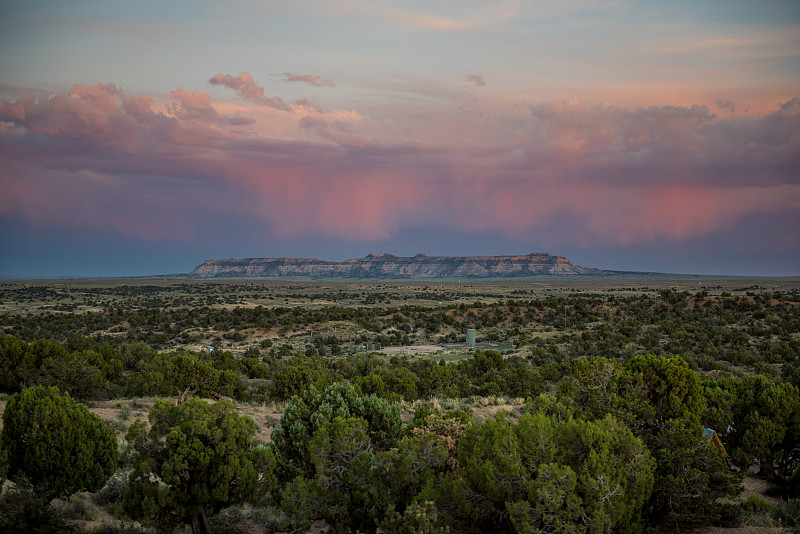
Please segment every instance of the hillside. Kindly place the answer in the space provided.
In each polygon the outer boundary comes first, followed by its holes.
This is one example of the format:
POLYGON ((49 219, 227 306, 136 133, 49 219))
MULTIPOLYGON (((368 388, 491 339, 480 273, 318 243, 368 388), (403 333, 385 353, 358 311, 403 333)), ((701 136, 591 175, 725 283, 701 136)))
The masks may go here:
POLYGON ((189 276, 195 278, 295 277, 363 279, 421 279, 525 277, 547 275, 606 275, 614 272, 573 265, 567 258, 546 253, 532 253, 520 256, 460 257, 428 256, 422 253, 412 257, 399 257, 391 254, 377 255, 371 254, 365 257, 337 262, 306 258, 259 258, 208 260, 194 269, 189 276))

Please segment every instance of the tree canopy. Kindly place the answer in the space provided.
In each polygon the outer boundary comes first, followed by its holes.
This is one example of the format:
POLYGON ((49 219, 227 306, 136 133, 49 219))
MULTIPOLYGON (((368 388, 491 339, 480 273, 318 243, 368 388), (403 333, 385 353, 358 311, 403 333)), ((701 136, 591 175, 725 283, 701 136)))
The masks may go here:
POLYGON ((273 454, 255 439, 256 424, 250 418, 238 415, 233 404, 225 399, 213 404, 195 397, 176 406, 160 400, 151 410, 149 416, 151 427, 147 432, 145 423, 140 420, 131 425, 127 437, 134 450, 134 468, 129 477, 129 487, 124 498, 124 507, 132 516, 150 519, 165 527, 190 522, 194 533, 210 532, 208 517, 227 505, 255 498, 272 488, 273 454))
POLYGON ((47 502, 57 496, 65 496, 81 490, 94 491, 100 489, 114 472, 117 465, 117 442, 114 434, 105 422, 89 412, 85 405, 75 403, 72 398, 59 392, 58 388, 38 386, 26 389, 10 397, 3 414, 3 429, 0 435, 0 447, 7 456, 9 480, 30 483, 38 496, 47 502))

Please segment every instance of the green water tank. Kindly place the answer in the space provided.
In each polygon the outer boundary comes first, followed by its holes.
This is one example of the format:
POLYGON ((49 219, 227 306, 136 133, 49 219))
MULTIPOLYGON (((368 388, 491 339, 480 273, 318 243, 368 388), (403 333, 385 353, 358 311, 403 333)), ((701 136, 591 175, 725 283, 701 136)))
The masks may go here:
POLYGON ((466 342, 468 346, 475 346, 477 333, 476 329, 467 329, 466 334, 466 342))

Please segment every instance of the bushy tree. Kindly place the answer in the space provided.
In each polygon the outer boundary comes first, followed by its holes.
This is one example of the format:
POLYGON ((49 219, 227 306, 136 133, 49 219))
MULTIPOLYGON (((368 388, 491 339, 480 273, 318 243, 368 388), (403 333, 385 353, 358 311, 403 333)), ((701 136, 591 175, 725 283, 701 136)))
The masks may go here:
POLYGON ((635 357, 626 364, 626 380, 629 402, 629 409, 634 416, 631 420, 636 434, 642 438, 657 462, 654 488, 646 509, 651 518, 662 521, 708 523, 719 518, 717 498, 734 496, 739 490, 739 478, 729 471, 725 462, 705 441, 700 421, 704 402, 699 379, 682 358, 676 357, 667 358, 648 354, 635 357))
POLYGON ((184 354, 172 356, 167 361, 167 366, 165 370, 165 380, 173 386, 178 396, 178 404, 185 402, 192 394, 199 393, 207 395, 214 393, 230 396, 234 392, 237 374, 231 371, 216 369, 210 364, 184 354))
POLYGON ((298 476, 288 486, 283 499, 283 509, 297 526, 305 526, 316 518, 323 518, 338 531, 345 531, 350 527, 353 498, 350 490, 355 483, 353 469, 354 464, 368 462, 374 455, 365 420, 357 418, 343 418, 338 416, 326 422, 313 436, 309 444, 309 455, 315 471, 314 478, 298 476))
POLYGON ((299 357, 292 360, 291 364, 286 364, 279 370, 275 374, 272 378, 273 382, 270 392, 270 396, 277 400, 290 400, 292 396, 300 394, 311 386, 323 386, 330 383, 325 374, 319 367, 318 363, 315 359, 304 357, 299 357))
POLYGON ((66 496, 78 491, 94 491, 100 489, 115 470, 117 463, 117 443, 114 434, 105 422, 89 412, 85 405, 75 403, 68 395, 62 395, 56 387, 36 387, 26 389, 10 397, 3 415, 3 429, 0 435, 0 447, 7 456, 9 480, 30 483, 36 495, 44 501, 48 501, 57 496, 66 496))
POLYGON ((31 488, 17 487, 4 490, 0 495, 0 532, 7 533, 46 534, 71 534, 75 531, 61 518, 54 507, 43 505, 42 501, 32 492, 31 488))
POLYGON ((389 448, 399 437, 402 425, 399 407, 373 395, 361 396, 351 384, 335 383, 318 393, 312 388, 306 390, 302 396, 294 396, 288 404, 279 424, 272 434, 270 446, 274 452, 278 463, 278 478, 287 482, 302 474, 312 478, 314 474, 314 468, 309 449, 309 443, 316 432, 337 417, 345 419, 352 418, 363 419, 366 423, 366 433, 374 447, 379 450, 389 448))
POLYGON ((732 422, 733 408, 737 401, 736 394, 736 380, 727 378, 720 380, 705 380, 702 384, 705 403, 705 407, 702 414, 701 421, 704 426, 708 428, 713 429, 722 437, 727 437, 728 429, 732 422))
POLYGON ((730 472, 725 461, 704 439, 700 425, 678 419, 669 419, 658 433, 648 438, 647 443, 658 465, 655 483, 651 497, 647 505, 647 513, 653 520, 675 524, 683 522, 705 524, 718 520, 721 514, 718 499, 734 497, 740 490, 739 477, 730 472))
MULTIPOLYGON (((404 438, 398 442, 397 446, 385 451, 380 451, 367 461, 355 465, 354 478, 358 483, 353 491, 359 510, 363 510, 366 517, 376 523, 391 514, 392 509, 402 514, 407 507, 427 485, 434 483, 440 475, 448 471, 449 452, 445 444, 437 435, 421 435, 404 438)), ((373 529, 374 524, 364 524, 373 529)))
POLYGON ((505 362, 500 352, 495 350, 487 350, 483 351, 479 350, 475 352, 473 357, 468 363, 471 375, 475 378, 480 378, 493 370, 500 370, 505 366, 505 362))
POLYGON ((25 388, 39 385, 59 387, 62 391, 69 392, 73 398, 83 399, 100 397, 105 391, 105 382, 102 371, 96 368, 80 353, 71 354, 64 346, 54 340, 40 339, 27 344, 11 336, 3 336, 0 341, 0 390, 7 392, 17 392, 25 388))
POLYGON ((635 407, 642 430, 646 433, 655 433, 671 419, 679 419, 699 424, 703 406, 702 392, 697 374, 691 370, 685 360, 679 357, 667 358, 650 354, 636 356, 627 362, 625 369, 628 375, 627 379, 635 394, 641 397, 644 403, 638 403, 635 407))
POLYGON ((373 395, 361 396, 350 384, 334 383, 318 394, 311 388, 301 396, 293 397, 272 437, 271 447, 275 451, 280 479, 286 482, 282 497, 281 506, 295 528, 305 528, 315 519, 324 519, 337 531, 359 530, 374 531, 380 521, 384 519, 391 503, 401 512, 426 482, 436 465, 444 465, 448 453, 441 444, 416 438, 401 444, 400 448, 394 448, 400 435, 401 423, 399 407, 373 395))
POLYGON ((225 506, 258 497, 269 490, 273 484, 274 456, 255 438, 256 424, 249 418, 238 415, 233 404, 225 400, 212 404, 197 398, 192 398, 176 406, 161 400, 155 404, 148 415, 151 427, 148 432, 143 421, 137 421, 130 428, 127 437, 134 450, 134 468, 129 477, 129 487, 124 496, 124 508, 131 516, 149 519, 163 526, 172 526, 189 521, 195 533, 210 532, 208 517, 225 506))
POLYGON ((627 421, 631 419, 626 412, 630 399, 624 383, 625 375, 622 364, 617 360, 599 357, 590 359, 580 358, 572 361, 570 365, 570 373, 562 382, 559 387, 559 397, 563 403, 567 399, 582 411, 585 417, 590 419, 601 418, 607 414, 612 414, 627 421))
POLYGON ((743 377, 740 381, 735 383, 728 381, 728 385, 736 400, 729 413, 730 429, 726 436, 730 453, 735 464, 747 468, 756 460, 765 476, 772 477, 775 473, 775 467, 783 464, 786 459, 796 452, 800 442, 800 392, 796 386, 785 382, 779 383, 763 375, 743 377))
POLYGON ((503 386, 503 393, 508 396, 525 398, 537 396, 545 390, 545 383, 541 376, 534 366, 531 365, 521 358, 517 357, 512 357, 507 360, 507 364, 503 368, 499 378, 503 386))
POLYGON ((134 364, 136 372, 126 378, 125 385, 125 394, 131 396, 177 396, 179 404, 195 394, 202 396, 235 396, 238 385, 238 375, 234 371, 217 369, 209 362, 199 359, 197 354, 169 354, 149 353, 136 344, 122 348, 124 353, 132 359, 141 356, 134 364))
POLYGON ((27 349, 27 344, 12 336, 8 335, 0 336, 0 391, 10 393, 20 391, 28 373, 33 371, 35 363, 31 355, 27 349))
POLYGON ((105 342, 91 348, 75 348, 90 346, 75 340, 87 340, 81 336, 69 338, 73 341, 67 345, 73 348, 72 352, 56 341, 44 339, 37 340, 31 343, 25 343, 12 336, 0 336, 0 391, 9 392, 17 392, 24 388, 38 385, 47 386, 55 386, 75 399, 92 399, 107 398, 111 389, 112 381, 119 381, 122 377, 122 363, 117 357, 112 347, 105 342))
POLYGON ((66 392, 74 398, 83 400, 107 398, 108 383, 101 370, 94 366, 90 360, 90 353, 76 352, 66 353, 62 355, 49 357, 44 360, 39 368, 39 376, 36 383, 47 386, 55 386, 66 392))
POLYGON ((305 528, 315 519, 323 518, 337 531, 373 531, 387 518, 403 512, 424 487, 447 468, 448 451, 436 436, 428 435, 403 438, 393 449, 377 450, 368 434, 368 427, 365 419, 336 417, 314 433, 309 445, 309 455, 314 468, 314 477, 298 476, 288 484, 283 496, 282 507, 295 528, 305 528))
POLYGON ((632 435, 626 426, 611 416, 595 422, 573 419, 558 421, 542 413, 525 414, 515 426, 501 413, 498 417, 468 428, 460 440, 458 458, 460 466, 448 481, 433 491, 440 510, 447 510, 466 530, 505 532, 577 531, 606 532, 634 523, 650 492, 653 481, 654 464, 644 444, 632 435))
MULTIPOLYGON (((588 419, 600 419, 609 413, 622 421, 645 443, 656 462, 653 491, 644 510, 655 521, 708 523, 718 518, 717 498, 734 496, 739 486, 738 477, 730 472, 724 461, 703 437, 701 420, 726 428, 733 400, 724 390, 708 382, 701 386, 698 376, 682 358, 657 356, 646 354, 633 357, 624 366, 617 361, 604 358, 580 359, 572 362, 570 375, 559 386, 559 399, 577 414, 588 419), (707 401, 703 395, 704 391, 710 395, 707 401)), ((537 397, 532 403, 552 412, 552 403, 537 397)), ((569 412, 557 416, 569 417, 569 412)))

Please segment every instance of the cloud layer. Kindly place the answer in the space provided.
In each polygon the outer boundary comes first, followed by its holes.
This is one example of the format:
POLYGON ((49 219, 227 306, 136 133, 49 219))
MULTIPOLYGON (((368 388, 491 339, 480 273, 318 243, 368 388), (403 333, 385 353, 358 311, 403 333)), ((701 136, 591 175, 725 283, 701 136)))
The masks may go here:
MULTIPOLYGON (((123 237, 157 241, 208 242, 225 239, 211 221, 221 221, 266 244, 277 240, 329 238, 353 242, 387 242, 409 228, 479 235, 496 234, 525 247, 633 247, 728 236, 768 216, 800 225, 800 100, 794 98, 761 117, 736 117, 733 103, 719 100, 716 113, 704 105, 627 108, 610 105, 589 105, 576 100, 535 103, 511 111, 480 102, 467 107, 405 107, 402 114, 386 106, 380 116, 347 108, 321 108, 270 96, 246 71, 237 76, 217 73, 208 83, 233 90, 241 102, 214 101, 208 93, 177 88, 164 98, 132 95, 112 84, 77 85, 60 93, 23 93, 14 100, 0 100, 0 185, 0 216, 38 227, 113 232, 123 237)), ((800 255, 796 231, 769 239, 774 251, 800 255)), ((320 86, 334 83, 312 75, 298 76, 287 72, 284 79, 320 86)), ((742 234, 752 247, 759 246, 760 237, 742 234)), ((466 80, 483 87, 483 76, 469 75, 466 80)))
POLYGON ((244 100, 255 104, 283 110, 289 109, 280 97, 264 97, 264 88, 257 84, 251 75, 246 71, 237 76, 219 73, 207 81, 212 85, 224 86, 228 88, 234 90, 237 95, 244 100))
POLYGON ((301 75, 288 72, 283 72, 283 81, 288 82, 300 82, 309 84, 316 87, 325 86, 333 87, 335 85, 333 81, 322 77, 309 74, 307 75, 301 75))

